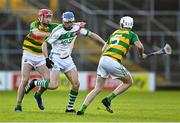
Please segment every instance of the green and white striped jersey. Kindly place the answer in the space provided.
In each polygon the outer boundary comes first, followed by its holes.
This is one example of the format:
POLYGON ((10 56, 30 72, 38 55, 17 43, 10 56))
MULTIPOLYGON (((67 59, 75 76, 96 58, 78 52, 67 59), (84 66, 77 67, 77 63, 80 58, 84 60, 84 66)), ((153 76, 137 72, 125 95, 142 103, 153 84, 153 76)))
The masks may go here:
POLYGON ((68 31, 64 29, 62 24, 59 25, 55 28, 53 30, 50 36, 46 40, 47 43, 51 44, 52 48, 51 52, 54 53, 59 54, 61 59, 62 58, 67 57, 69 54, 70 56, 74 45, 75 40, 77 37, 77 35, 82 34, 80 35, 88 36, 89 32, 89 30, 80 27, 80 23, 74 23, 74 24, 71 30, 68 30, 68 31))

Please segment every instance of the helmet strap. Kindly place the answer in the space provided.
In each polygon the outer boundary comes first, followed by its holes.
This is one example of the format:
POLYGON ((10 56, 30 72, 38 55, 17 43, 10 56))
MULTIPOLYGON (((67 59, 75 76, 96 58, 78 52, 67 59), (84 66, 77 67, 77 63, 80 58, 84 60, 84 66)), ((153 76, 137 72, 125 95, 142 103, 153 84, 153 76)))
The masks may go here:
POLYGON ((123 28, 123 24, 121 23, 120 22, 120 27, 123 28))

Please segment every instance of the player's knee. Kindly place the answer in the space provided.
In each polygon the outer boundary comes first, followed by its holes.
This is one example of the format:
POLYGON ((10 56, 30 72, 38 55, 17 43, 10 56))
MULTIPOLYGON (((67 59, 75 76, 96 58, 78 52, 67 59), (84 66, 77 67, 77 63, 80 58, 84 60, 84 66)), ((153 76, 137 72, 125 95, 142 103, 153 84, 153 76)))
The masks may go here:
POLYGON ((54 85, 54 89, 57 89, 59 87, 59 83, 57 81, 54 85))
POLYGON ((50 80, 50 76, 49 75, 45 75, 47 76, 44 76, 45 81, 46 80, 50 80))
POLYGON ((102 88, 94 88, 94 92, 96 93, 100 93, 102 90, 102 88))
POLYGON ((28 78, 24 77, 23 77, 21 81, 21 85, 24 86, 26 86, 28 82, 28 78))
POLYGON ((128 76, 127 84, 130 86, 132 86, 133 82, 133 80, 131 76, 129 78, 128 76))
POLYGON ((131 75, 127 76, 123 78, 121 78, 121 81, 130 87, 133 83, 133 80, 131 76, 129 76, 131 75))
POLYGON ((53 90, 54 90, 58 88, 59 87, 55 85, 50 88, 53 90))
POLYGON ((29 78, 27 77, 22 77, 22 82, 27 82, 29 78))
POLYGON ((128 82, 129 87, 132 86, 132 82, 128 82))
POLYGON ((53 90, 57 89, 59 86, 59 82, 50 82, 49 84, 49 88, 53 90))

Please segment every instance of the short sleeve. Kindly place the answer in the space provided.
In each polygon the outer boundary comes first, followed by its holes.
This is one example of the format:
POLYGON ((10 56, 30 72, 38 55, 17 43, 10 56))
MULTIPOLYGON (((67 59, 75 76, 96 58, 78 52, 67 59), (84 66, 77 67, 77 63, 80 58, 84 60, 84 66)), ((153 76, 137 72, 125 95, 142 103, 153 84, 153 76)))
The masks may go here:
POLYGON ((51 26, 51 31, 59 25, 58 23, 52 23, 51 26))
POLYGON ((59 36, 58 33, 51 33, 51 35, 44 41, 47 42, 49 44, 51 44, 57 40, 58 40, 59 36))
POLYGON ((131 45, 135 43, 133 42, 139 41, 138 35, 134 33, 133 32, 131 42, 130 43, 131 45))
POLYGON ((108 44, 110 44, 110 40, 113 35, 112 33, 108 38, 106 42, 108 44))
POLYGON ((35 21, 31 23, 30 28, 30 34, 32 34, 32 30, 38 28, 38 26, 37 21, 35 21))

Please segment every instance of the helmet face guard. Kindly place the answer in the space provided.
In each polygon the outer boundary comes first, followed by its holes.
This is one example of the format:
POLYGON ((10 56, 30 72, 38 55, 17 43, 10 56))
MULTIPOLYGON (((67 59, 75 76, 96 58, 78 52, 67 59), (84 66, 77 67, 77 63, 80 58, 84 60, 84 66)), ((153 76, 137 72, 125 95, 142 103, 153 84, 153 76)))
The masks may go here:
POLYGON ((121 28, 125 28, 132 29, 133 25, 134 21, 133 23, 133 18, 128 16, 125 16, 121 18, 120 21, 120 26, 121 28))
POLYGON ((52 11, 48 9, 42 9, 40 10, 39 10, 38 14, 39 18, 38 16, 40 22, 45 25, 51 24, 50 23, 51 21, 53 16, 52 11))
POLYGON ((65 22, 74 22, 75 20, 75 18, 73 12, 64 12, 62 16, 62 21, 65 22))
POLYGON ((62 16, 62 20, 64 28, 67 30, 68 30, 72 29, 73 23, 75 20, 75 18, 73 12, 64 12, 62 16))

